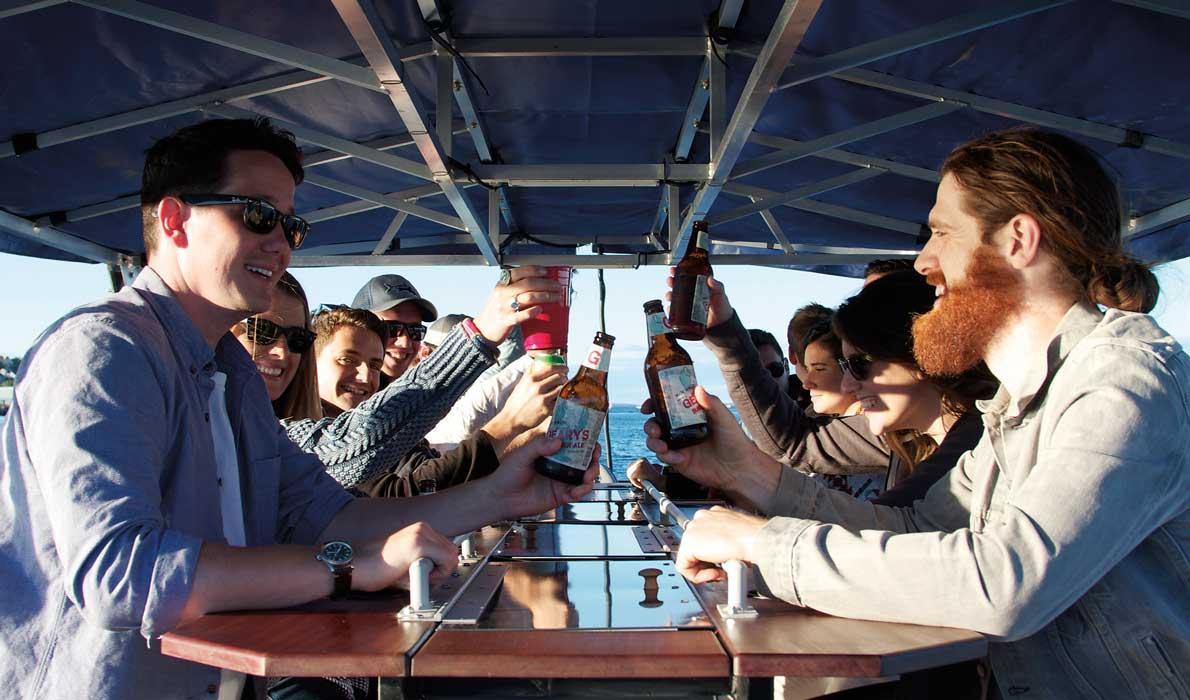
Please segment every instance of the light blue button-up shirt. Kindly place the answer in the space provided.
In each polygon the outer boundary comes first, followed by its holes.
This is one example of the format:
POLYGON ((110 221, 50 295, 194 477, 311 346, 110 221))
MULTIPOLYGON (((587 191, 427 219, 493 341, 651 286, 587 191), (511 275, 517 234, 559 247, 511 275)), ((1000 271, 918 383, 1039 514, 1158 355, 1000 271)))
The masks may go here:
POLYGON ((49 328, 26 355, 18 377, 13 406, 2 432, 3 468, 0 474, 0 674, 6 684, 2 694, 24 698, 210 698, 219 681, 218 669, 161 656, 155 638, 176 626, 192 586, 201 543, 224 542, 215 460, 207 407, 216 369, 227 374, 226 400, 240 469, 247 546, 313 542, 351 497, 326 474, 319 460, 292 445, 273 414, 263 382, 240 344, 228 333, 213 352, 157 274, 146 268, 132 287, 75 310, 49 328))

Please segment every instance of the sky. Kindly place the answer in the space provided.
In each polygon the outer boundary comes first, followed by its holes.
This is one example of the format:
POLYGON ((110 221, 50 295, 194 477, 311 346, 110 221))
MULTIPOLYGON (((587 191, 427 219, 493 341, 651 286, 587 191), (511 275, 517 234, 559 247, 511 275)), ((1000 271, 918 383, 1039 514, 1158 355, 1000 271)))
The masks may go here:
MULTIPOLYGON (((22 355, 44 328, 64 313, 111 290, 107 270, 104 266, 50 261, 0 253, 0 277, 9 292, 0 297, 0 355, 22 355)), ((813 301, 834 307, 858 290, 861 280, 762 267, 720 265, 715 272, 746 327, 767 329, 784 343, 786 325, 794 310, 813 301)), ((358 289, 373 275, 393 273, 405 275, 441 313, 478 314, 498 277, 498 270, 480 267, 342 267, 292 270, 306 290, 313 306, 322 303, 349 303, 358 289)), ((612 403, 639 403, 647 396, 642 371, 647 342, 642 304, 650 299, 662 298, 666 290, 667 268, 660 266, 628 270, 606 270, 608 332, 617 338, 609 376, 609 392, 612 403)), ((1165 329, 1186 345, 1190 345, 1190 260, 1183 260, 1157 268, 1163 294, 1154 314, 1165 329)), ((579 270, 575 277, 575 298, 571 313, 570 356, 580 358, 599 328, 599 294, 596 270, 579 270)), ((696 342, 682 342, 693 358, 699 381, 713 393, 725 396, 724 384, 712 354, 696 342)), ((577 370, 577 361, 571 360, 571 371, 577 370)))

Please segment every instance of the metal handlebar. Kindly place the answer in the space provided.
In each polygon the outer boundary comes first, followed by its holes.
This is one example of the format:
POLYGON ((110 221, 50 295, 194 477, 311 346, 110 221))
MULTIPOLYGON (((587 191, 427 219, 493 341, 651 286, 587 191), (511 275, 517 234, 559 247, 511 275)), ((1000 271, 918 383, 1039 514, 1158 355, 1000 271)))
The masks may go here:
MULTIPOLYGON (((721 567, 727 575, 727 603, 718 606, 719 612, 724 619, 752 618, 757 616, 757 611, 747 603, 747 592, 749 588, 750 568, 740 560, 730 560, 723 563, 721 567)), ((656 501, 662 514, 671 518, 681 528, 685 531, 691 519, 659 489, 649 479, 642 482, 643 489, 647 495, 656 501)))
MULTIPOLYGON (((431 599, 430 576, 435 566, 434 561, 426 556, 415 560, 409 568, 410 603, 398 613, 398 618, 404 620, 421 620, 430 618, 437 614, 438 608, 431 599)), ((460 561, 473 561, 478 559, 474 544, 474 531, 453 538, 454 543, 461 545, 460 561)))

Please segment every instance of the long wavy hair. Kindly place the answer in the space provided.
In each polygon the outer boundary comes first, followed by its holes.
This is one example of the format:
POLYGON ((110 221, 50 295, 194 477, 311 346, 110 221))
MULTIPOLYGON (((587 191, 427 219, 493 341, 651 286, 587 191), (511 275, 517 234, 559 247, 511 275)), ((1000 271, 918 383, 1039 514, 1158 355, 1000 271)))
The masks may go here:
MULTIPOLYGON (((833 318, 834 331, 848 343, 874 359, 897 363, 914 369, 941 394, 943 412, 955 419, 972 410, 976 400, 990 398, 996 390, 997 382, 983 363, 955 377, 934 377, 925 375, 915 361, 913 353, 912 323, 916 317, 931 310, 936 297, 934 287, 915 271, 903 270, 890 273, 870 283, 840 306, 833 318)), ((939 447, 934 439, 916 430, 903 429, 886 432, 883 436, 892 451, 912 470, 939 447)))
MULTIPOLYGON (((317 390, 315 355, 314 347, 310 347, 302 354, 298 368, 291 382, 278 399, 272 402, 275 415, 280 419, 318 419, 323 417, 322 409, 317 390)), ((279 282, 277 288, 280 293, 284 293, 301 302, 303 310, 302 324, 308 331, 310 327, 310 312, 307 297, 302 287, 296 278, 286 271, 279 282)))

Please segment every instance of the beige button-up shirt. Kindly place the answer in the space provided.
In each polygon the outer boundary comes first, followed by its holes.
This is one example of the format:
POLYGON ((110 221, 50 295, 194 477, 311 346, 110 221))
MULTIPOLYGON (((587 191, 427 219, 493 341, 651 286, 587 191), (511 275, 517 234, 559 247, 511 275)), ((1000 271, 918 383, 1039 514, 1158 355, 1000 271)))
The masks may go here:
POLYGON ((973 629, 1005 644, 992 644, 991 659, 1001 691, 1013 697, 1190 697, 1185 674, 1190 665, 1190 358, 1149 316, 1111 310, 1105 315, 1090 304, 1077 304, 1065 315, 1044 357, 1034 360, 1026 393, 1012 397, 1003 389, 982 407, 986 429, 982 440, 912 508, 878 507, 830 490, 788 468, 781 476, 774 517, 762 530, 755 546, 756 567, 769 591, 793 603, 840 616, 973 629))

